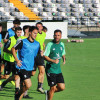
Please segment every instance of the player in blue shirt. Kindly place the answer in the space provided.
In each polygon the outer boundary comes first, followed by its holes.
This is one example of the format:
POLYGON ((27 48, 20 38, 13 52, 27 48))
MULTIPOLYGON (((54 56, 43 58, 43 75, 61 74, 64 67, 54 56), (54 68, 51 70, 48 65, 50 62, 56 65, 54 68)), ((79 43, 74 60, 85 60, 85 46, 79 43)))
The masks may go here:
POLYGON ((0 22, 0 62, 1 60, 1 52, 2 42, 1 44, 2 36, 1 32, 2 30, 2 24, 0 22))
MULTIPOLYGON (((2 33, 1 35, 2 28, 2 24, 0 22, 0 76, 1 74, 1 47, 3 46, 1 42, 2 38, 2 33)), ((1 86, 1 82, 0 80, 0 84, 1 86)))
POLYGON ((6 43, 10 37, 15 35, 15 28, 20 26, 20 24, 21 24, 19 19, 15 19, 13 22, 13 27, 9 29, 8 30, 6 34, 4 39, 4 43, 6 43))
POLYGON ((39 41, 38 43, 35 39, 37 35, 38 31, 38 28, 34 26, 33 26, 29 29, 30 33, 29 37, 20 41, 12 48, 12 52, 16 62, 16 67, 18 71, 18 73, 22 82, 24 83, 24 84, 23 88, 22 86, 19 93, 15 95, 15 100, 19 100, 19 99, 21 100, 22 96, 23 98, 23 93, 31 87, 32 83, 31 84, 31 79, 30 79, 34 64, 34 60, 38 53, 39 51, 40 53, 40 46, 39 41), (18 58, 16 55, 16 50, 18 50, 18 58))
MULTIPOLYGON (((6 42, 8 41, 10 37, 15 36, 15 28, 20 26, 20 24, 21 24, 19 19, 15 19, 13 22, 13 27, 9 29, 8 30, 3 40, 4 43, 8 43, 6 42)), ((2 66, 2 68, 5 67, 5 61, 4 59, 2 66)), ((12 81, 10 82, 14 85, 16 84, 12 81)), ((4 51, 4 55, 5 57, 5 53, 4 51)))

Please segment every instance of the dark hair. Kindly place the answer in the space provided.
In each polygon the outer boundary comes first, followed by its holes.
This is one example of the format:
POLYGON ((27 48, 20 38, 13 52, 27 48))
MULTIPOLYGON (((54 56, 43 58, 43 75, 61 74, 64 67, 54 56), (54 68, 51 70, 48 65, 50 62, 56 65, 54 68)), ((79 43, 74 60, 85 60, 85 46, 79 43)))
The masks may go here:
POLYGON ((62 35, 62 31, 58 29, 54 31, 54 35, 56 32, 60 32, 62 35))
POLYGON ((29 28, 29 32, 31 32, 36 29, 37 30, 39 29, 35 26, 30 26, 29 28))
POLYGON ((0 27, 2 27, 2 24, 0 22, 0 27))
POLYGON ((37 22, 36 25, 37 27, 37 24, 41 24, 42 26, 44 25, 40 22, 37 22))
POLYGON ((23 30, 25 34, 25 30, 31 27, 29 25, 25 25, 24 27, 23 25, 23 30))
POLYGON ((13 22, 13 24, 17 24, 20 25, 21 24, 19 19, 15 19, 13 22))
POLYGON ((22 30, 22 28, 20 27, 16 27, 15 29, 15 33, 17 30, 22 30))
POLYGON ((47 27, 43 26, 43 30, 48 30, 47 27))

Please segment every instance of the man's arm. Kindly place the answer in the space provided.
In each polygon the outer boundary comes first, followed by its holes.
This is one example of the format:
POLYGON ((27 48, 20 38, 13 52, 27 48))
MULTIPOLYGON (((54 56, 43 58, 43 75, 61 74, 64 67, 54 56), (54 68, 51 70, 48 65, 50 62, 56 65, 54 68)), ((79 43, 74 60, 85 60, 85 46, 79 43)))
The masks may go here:
POLYGON ((13 53, 9 50, 8 49, 11 43, 11 42, 10 38, 7 42, 8 43, 5 43, 3 51, 11 54, 13 53))
POLYGON ((9 33, 7 32, 4 39, 3 40, 4 44, 5 43, 9 40, 9 33))
POLYGON ((18 59, 16 55, 16 51, 14 47, 12 47, 11 51, 14 57, 16 62, 18 61, 18 59))
POLYGON ((57 59, 54 60, 47 56, 44 56, 45 60, 48 60, 46 61, 58 64, 59 62, 59 60, 57 59))
POLYGON ((45 50, 45 43, 43 43, 43 50, 45 50))
POLYGON ((20 63, 23 61, 19 60, 18 59, 16 53, 16 51, 14 47, 11 49, 11 50, 14 57, 17 64, 17 66, 21 67, 22 64, 20 63))
POLYGON ((3 45, 0 41, 0 49, 3 45))
POLYGON ((64 65, 66 63, 66 59, 65 55, 62 56, 63 62, 64 65))
POLYGON ((64 65, 66 62, 66 60, 65 53, 66 55, 64 43, 62 43, 63 49, 62 55, 63 63, 64 65))
POLYGON ((16 54, 16 50, 21 50, 23 43, 22 41, 19 41, 11 50, 17 64, 17 66, 21 67, 19 66, 23 65, 21 63, 22 61, 18 59, 16 54))

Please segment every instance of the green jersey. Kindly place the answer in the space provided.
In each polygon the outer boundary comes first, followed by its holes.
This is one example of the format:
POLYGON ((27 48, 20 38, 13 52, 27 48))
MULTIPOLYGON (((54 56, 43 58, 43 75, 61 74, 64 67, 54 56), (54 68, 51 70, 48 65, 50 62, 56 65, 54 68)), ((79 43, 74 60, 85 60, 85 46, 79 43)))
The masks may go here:
MULTIPOLYGON (((10 52, 11 50, 11 48, 15 45, 17 41, 15 37, 13 36, 11 37, 10 38, 5 46, 10 52), (8 45, 9 45, 9 46, 8 47, 8 45)), ((5 52, 4 53, 4 60, 11 62, 14 62, 15 60, 12 54, 5 52)))
POLYGON ((42 31, 42 34, 40 34, 38 33, 35 40, 39 42, 40 44, 41 50, 43 50, 43 44, 45 40, 46 34, 46 33, 42 31))
POLYGON ((59 59, 59 63, 57 64, 52 62, 48 62, 47 60, 46 68, 46 72, 49 73, 53 73, 57 74, 61 73, 60 63, 61 61, 62 56, 65 55, 65 50, 64 43, 60 42, 61 43, 57 44, 52 41, 48 43, 45 50, 44 55, 49 57, 50 58, 54 60, 57 59, 59 59))
POLYGON ((22 39, 26 39, 28 37, 22 36, 21 36, 16 40, 18 41, 22 39))

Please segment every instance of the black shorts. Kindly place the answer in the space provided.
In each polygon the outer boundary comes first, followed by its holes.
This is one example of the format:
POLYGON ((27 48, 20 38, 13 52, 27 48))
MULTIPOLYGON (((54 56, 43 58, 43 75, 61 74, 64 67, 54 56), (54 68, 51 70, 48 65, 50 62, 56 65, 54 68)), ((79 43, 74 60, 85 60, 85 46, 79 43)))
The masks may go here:
POLYGON ((58 74, 51 73, 47 73, 47 78, 48 84, 50 87, 54 86, 58 83, 64 83, 64 79, 62 73, 58 74))
POLYGON ((1 64, 3 60, 0 54, 0 62, 1 64))
POLYGON ((1 54, 0 56, 0 64, 1 62, 1 54))
POLYGON ((16 71, 15 62, 3 61, 5 62, 4 65, 5 63, 4 74, 7 75, 9 75, 12 71, 12 74, 17 74, 16 71))
POLYGON ((35 59, 34 68, 33 66, 33 71, 36 71, 37 67, 40 66, 44 66, 45 67, 44 59, 45 58, 40 55, 38 55, 35 59))
POLYGON ((33 71, 27 71, 23 69, 16 69, 18 70, 18 74, 20 77, 22 82, 23 81, 26 79, 27 79, 31 78, 32 72, 33 71))

